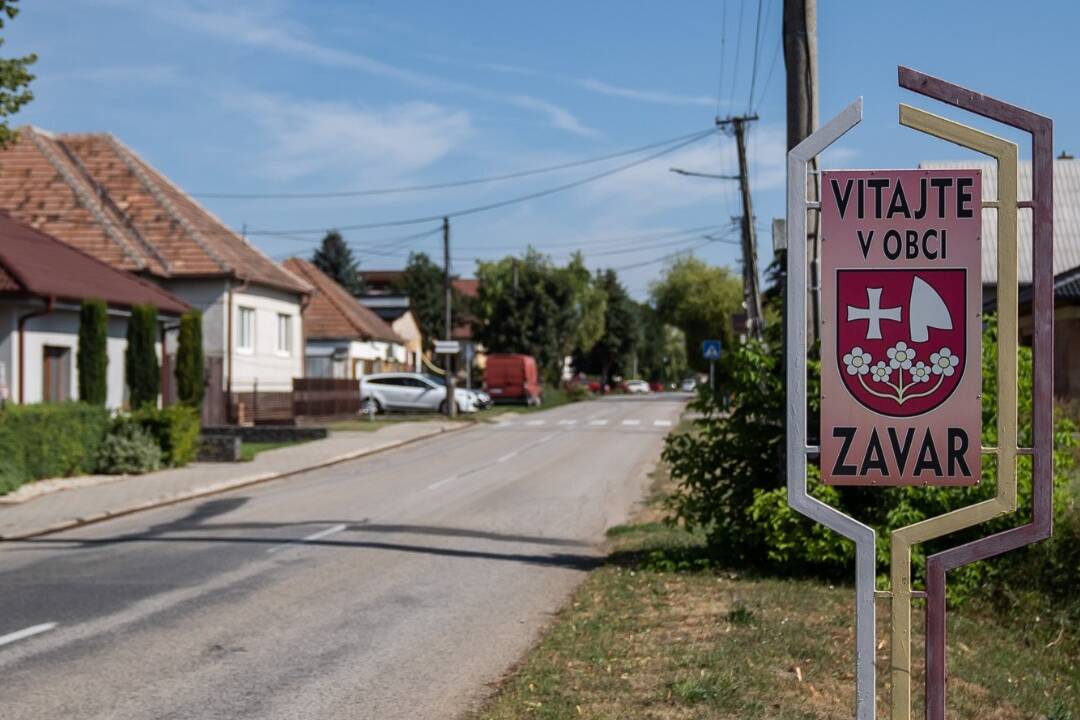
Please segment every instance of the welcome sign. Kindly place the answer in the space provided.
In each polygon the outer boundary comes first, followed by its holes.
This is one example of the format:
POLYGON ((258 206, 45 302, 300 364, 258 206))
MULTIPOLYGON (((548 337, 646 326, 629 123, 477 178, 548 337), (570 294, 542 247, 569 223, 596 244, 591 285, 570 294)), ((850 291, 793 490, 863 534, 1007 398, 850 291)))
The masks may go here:
POLYGON ((969 485, 979 482, 981 441, 981 181, 978 170, 830 171, 822 174, 821 228, 822 232, 822 326, 821 471, 824 482, 839 485, 969 485))

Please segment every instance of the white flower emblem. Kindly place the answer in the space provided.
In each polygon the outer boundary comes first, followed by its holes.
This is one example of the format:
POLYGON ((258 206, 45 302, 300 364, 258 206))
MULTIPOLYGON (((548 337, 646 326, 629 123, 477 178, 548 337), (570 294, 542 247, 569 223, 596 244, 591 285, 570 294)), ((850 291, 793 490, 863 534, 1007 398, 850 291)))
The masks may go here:
POLYGON ((913 348, 909 348, 905 342, 901 341, 894 346, 888 349, 887 354, 890 366, 894 369, 910 369, 916 353, 913 348))
POLYGON ((937 375, 952 376, 959 363, 959 359, 956 355, 952 354, 949 348, 943 348, 930 356, 932 372, 937 375))
POLYGON ((913 383, 924 383, 929 382, 931 375, 931 368, 922 362, 920 361, 913 366, 910 371, 913 383))
POLYGON ((861 347, 856 346, 848 353, 843 356, 843 361, 846 367, 846 370, 849 375, 866 375, 870 369, 870 364, 872 359, 870 354, 863 351, 861 347))
POLYGON ((873 380, 880 383, 888 382, 892 372, 892 368, 883 361, 880 361, 871 367, 871 375, 873 380))

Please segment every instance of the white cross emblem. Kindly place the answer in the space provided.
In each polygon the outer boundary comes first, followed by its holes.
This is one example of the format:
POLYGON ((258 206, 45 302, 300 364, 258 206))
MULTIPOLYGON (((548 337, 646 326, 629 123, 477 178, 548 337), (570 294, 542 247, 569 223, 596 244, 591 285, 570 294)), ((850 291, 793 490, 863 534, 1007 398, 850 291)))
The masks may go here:
POLYGON ((881 320, 901 321, 901 307, 881 308, 880 303, 882 288, 867 288, 868 306, 864 308, 859 308, 851 305, 847 306, 847 321, 858 320, 868 320, 866 340, 877 340, 882 339, 880 324, 881 320))

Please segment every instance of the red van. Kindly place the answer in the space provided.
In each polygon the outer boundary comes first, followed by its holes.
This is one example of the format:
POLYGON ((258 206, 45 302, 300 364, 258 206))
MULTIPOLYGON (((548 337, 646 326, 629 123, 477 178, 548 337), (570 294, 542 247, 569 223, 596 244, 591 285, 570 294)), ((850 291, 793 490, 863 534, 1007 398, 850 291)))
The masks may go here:
POLYGON ((542 401, 542 396, 535 359, 531 355, 517 354, 490 354, 486 360, 484 382, 485 389, 495 403, 522 402, 528 405, 539 405, 542 401))

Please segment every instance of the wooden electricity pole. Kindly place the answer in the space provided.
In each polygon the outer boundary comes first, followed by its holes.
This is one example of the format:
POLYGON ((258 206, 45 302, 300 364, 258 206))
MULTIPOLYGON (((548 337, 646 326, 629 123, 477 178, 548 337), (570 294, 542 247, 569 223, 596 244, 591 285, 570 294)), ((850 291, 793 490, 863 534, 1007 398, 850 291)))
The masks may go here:
MULTIPOLYGON (((450 256, 450 227, 448 217, 443 217, 444 273, 445 325, 444 337, 448 341, 452 340, 452 290, 450 256)), ((446 410, 448 417, 452 418, 456 417, 456 397, 453 354, 446 354, 444 362, 446 390, 446 410)))
POLYGON ((743 211, 741 226, 743 266, 743 292, 747 315, 748 335, 760 339, 765 325, 757 267, 756 237, 751 197, 746 151, 746 123, 758 120, 757 115, 716 118, 716 124, 730 131, 735 136, 737 149, 740 191, 743 211))
MULTIPOLYGON (((787 121, 787 148, 791 149, 818 128, 818 89, 816 0, 785 0, 783 16, 783 38, 786 73, 787 121)), ((820 213, 812 210, 806 221, 809 263, 808 304, 809 310, 807 345, 811 346, 818 340, 821 320, 820 311, 820 213)), ((820 202, 820 188, 817 161, 815 157, 808 163, 807 199, 812 202, 820 202)))

